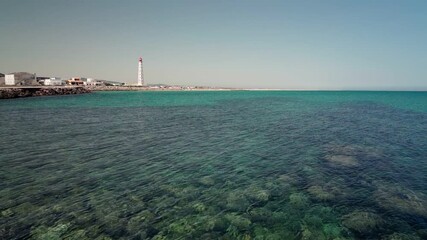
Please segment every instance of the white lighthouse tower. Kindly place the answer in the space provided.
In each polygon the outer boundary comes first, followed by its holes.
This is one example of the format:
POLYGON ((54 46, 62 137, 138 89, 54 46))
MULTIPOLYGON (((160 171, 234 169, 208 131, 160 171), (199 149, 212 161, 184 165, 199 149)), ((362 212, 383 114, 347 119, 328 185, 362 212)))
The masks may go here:
POLYGON ((138 84, 136 85, 140 86, 143 86, 144 82, 143 73, 143 61, 142 57, 139 58, 138 67, 138 84))

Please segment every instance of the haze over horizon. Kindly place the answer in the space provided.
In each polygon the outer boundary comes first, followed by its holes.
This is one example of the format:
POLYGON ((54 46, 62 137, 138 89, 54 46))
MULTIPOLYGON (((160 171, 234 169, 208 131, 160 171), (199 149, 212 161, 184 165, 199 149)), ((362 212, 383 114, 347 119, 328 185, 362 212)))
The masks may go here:
POLYGON ((111 0, 71 1, 60 0, 24 1, 3 0, 0 5, 2 12, 0 16, 0 73, 24 71, 34 72, 40 75, 67 77, 79 76, 131 83, 136 83, 138 58, 141 54, 144 59, 144 76, 147 84, 157 83, 187 85, 250 88, 375 90, 427 90, 427 1, 416 0, 404 1, 272 1, 198 1, 194 0, 172 1, 115 1, 111 0))

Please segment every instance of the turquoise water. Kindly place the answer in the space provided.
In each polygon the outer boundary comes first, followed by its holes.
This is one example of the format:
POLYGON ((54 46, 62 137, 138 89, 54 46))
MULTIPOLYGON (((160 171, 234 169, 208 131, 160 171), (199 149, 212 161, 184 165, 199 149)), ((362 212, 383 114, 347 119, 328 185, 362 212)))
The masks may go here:
POLYGON ((0 239, 427 239, 427 92, 297 92, 275 91, 231 91, 227 92, 99 92, 83 95, 18 99, 0 101, 0 239))

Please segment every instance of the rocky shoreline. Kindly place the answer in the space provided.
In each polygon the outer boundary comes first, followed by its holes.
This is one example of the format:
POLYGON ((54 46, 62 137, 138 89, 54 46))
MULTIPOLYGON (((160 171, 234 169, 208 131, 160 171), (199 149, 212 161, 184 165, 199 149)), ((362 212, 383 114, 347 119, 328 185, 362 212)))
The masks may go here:
POLYGON ((0 99, 4 99, 19 98, 26 97, 45 96, 62 95, 81 94, 93 92, 91 90, 83 87, 11 87, 9 88, 0 88, 0 99))
POLYGON ((138 86, 55 86, 15 86, 13 87, 0 87, 0 99, 6 99, 27 97, 44 96, 64 95, 89 93, 99 91, 219 91, 240 90, 238 89, 217 88, 201 87, 190 87, 170 86, 166 87, 138 86))

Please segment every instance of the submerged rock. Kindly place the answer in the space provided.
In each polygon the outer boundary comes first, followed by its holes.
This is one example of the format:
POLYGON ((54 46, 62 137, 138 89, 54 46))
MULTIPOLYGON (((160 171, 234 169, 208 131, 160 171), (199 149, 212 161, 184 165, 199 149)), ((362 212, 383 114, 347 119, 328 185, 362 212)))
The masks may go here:
POLYGON ((334 197, 335 199, 335 194, 333 190, 320 186, 319 186, 315 185, 317 186, 312 186, 307 189, 307 190, 310 194, 311 195, 317 199, 320 200, 324 201, 333 199, 334 197))
POLYGON ((327 240, 328 239, 343 239, 342 234, 342 228, 335 224, 324 224, 322 229, 324 234, 327 240))
MULTIPOLYGON (((200 194, 200 189, 193 186, 179 186, 171 184, 165 184, 160 186, 159 185, 159 189, 176 198, 189 200, 196 199, 200 194)), ((158 195, 157 198, 161 198, 166 197, 163 195, 158 195)))
POLYGON ((257 188, 259 187, 249 187, 245 192, 245 196, 250 200, 254 202, 260 202, 260 203, 268 201, 270 197, 270 193, 268 190, 257 188))
POLYGON ((421 238, 417 236, 413 235, 406 234, 402 233, 394 233, 392 234, 387 236, 382 240, 421 240, 421 238))
POLYGON ((427 197, 423 194, 419 192, 412 191, 399 186, 395 186, 381 185, 374 194, 374 197, 377 203, 383 208, 396 210, 405 213, 418 215, 427 218, 427 197))
POLYGON ((50 240, 63 239, 63 235, 69 230, 70 226, 70 224, 58 224, 57 226, 51 227, 42 226, 35 229, 31 232, 32 238, 35 239, 46 240, 50 240))
POLYGON ((382 159, 384 155, 382 151, 376 148, 367 146, 357 145, 347 145, 333 144, 326 147, 326 153, 323 158, 330 164, 335 166, 348 167, 356 167, 360 165, 362 160, 365 161, 365 160, 378 162, 378 160, 382 159))
POLYGON ((361 233, 368 233, 377 227, 381 224, 382 224, 382 220, 380 216, 374 213, 362 211, 354 211, 351 213, 343 216, 342 219, 342 224, 346 227, 354 231, 361 233))
POLYGON ((137 233, 142 230, 147 228, 150 224, 150 222, 154 220, 155 215, 149 211, 148 210, 144 210, 133 217, 131 218, 130 219, 127 224, 127 231, 132 234, 137 233))
POLYGON ((286 185, 284 186, 288 185, 289 186, 298 184, 299 178, 297 175, 293 174, 281 174, 277 179, 279 183, 286 185))
POLYGON ((345 239, 343 235, 343 228, 334 223, 330 223, 324 224, 322 220, 319 216, 311 215, 305 215, 305 216, 301 223, 300 230, 299 234, 302 235, 300 239, 307 240, 332 240, 345 239))
POLYGON ((201 178, 200 177, 199 183, 205 186, 209 186, 208 187, 215 185, 215 179, 213 177, 209 176, 205 176, 201 178))
POLYGON ((71 232, 64 237, 64 239, 71 240, 89 240, 92 239, 87 236, 86 235, 86 231, 82 229, 78 230, 76 230, 71 232))
POLYGON ((241 216, 234 213, 230 213, 230 214, 225 215, 225 217, 230 223, 232 225, 238 229, 239 230, 246 230, 250 228, 251 222, 250 220, 246 218, 241 216))
POLYGON ((162 234, 164 233, 161 233, 156 235, 151 239, 156 240, 164 240, 169 239, 162 234))
POLYGON ((209 232, 210 231, 220 231, 218 232, 224 231, 227 229, 228 225, 229 225, 224 217, 220 216, 208 216, 208 218, 205 222, 204 220, 204 230, 209 232))
POLYGON ((322 231, 318 229, 309 227, 305 224, 302 224, 300 232, 301 238, 303 240, 326 240, 326 238, 322 231))
POLYGON ((253 221, 265 222, 271 219, 272 215, 272 212, 266 208, 253 208, 249 213, 253 221))
POLYGON ((289 196, 289 198, 290 204, 294 207, 299 208, 303 208, 307 206, 309 202, 307 196, 301 193, 294 193, 289 196))
POLYGON ((14 215, 14 213, 11 209, 8 209, 1 211, 1 216, 4 217, 10 217, 14 215))
POLYGON ((191 223, 187 221, 188 220, 184 218, 170 224, 167 229, 169 230, 167 231, 175 235, 189 235, 193 234, 195 230, 191 224, 191 223))
POLYGON ((352 156, 344 155, 328 155, 324 158, 331 164, 346 167, 355 167, 359 165, 357 160, 356 157, 352 156))
POLYGON ((383 156, 384 154, 381 150, 374 147, 369 146, 357 145, 348 145, 336 144, 332 144, 328 146, 327 147, 327 151, 337 154, 347 155, 352 156, 362 156, 360 155, 366 156, 372 158, 379 158, 383 156))
POLYGON ((195 211, 200 213, 205 211, 207 209, 205 205, 202 203, 198 202, 198 203, 193 204, 193 206, 192 206, 195 211))
POLYGON ((259 226, 256 226, 254 229, 254 240, 281 240, 285 238, 278 233, 274 233, 268 230, 270 229, 259 226))
POLYGON ((246 210, 250 205, 249 201, 246 198, 243 193, 239 192, 232 192, 228 194, 226 201, 226 207, 231 210, 238 211, 246 211, 246 210))
POLYGON ((102 234, 101 235, 95 238, 95 240, 112 240, 112 238, 106 235, 102 234))
POLYGON ((267 182, 265 185, 265 187, 271 195, 272 198, 281 196, 287 193, 289 188, 289 186, 283 185, 279 183, 275 182, 267 182))

